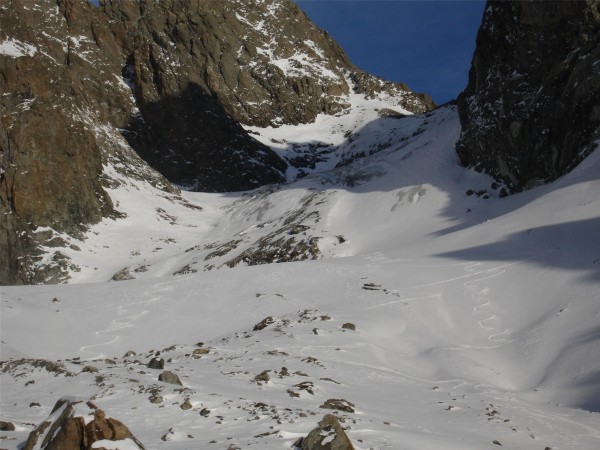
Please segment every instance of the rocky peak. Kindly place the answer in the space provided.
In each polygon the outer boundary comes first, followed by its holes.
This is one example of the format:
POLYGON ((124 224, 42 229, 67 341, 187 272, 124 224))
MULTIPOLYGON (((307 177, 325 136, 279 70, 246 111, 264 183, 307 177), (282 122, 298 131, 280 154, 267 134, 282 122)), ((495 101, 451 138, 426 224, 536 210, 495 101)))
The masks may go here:
POLYGON ((459 113, 463 130, 456 148, 463 164, 485 171, 506 184, 510 190, 522 190, 540 183, 554 180, 570 170, 595 148, 594 141, 600 137, 600 2, 596 0, 580 1, 558 1, 488 2, 478 36, 467 88, 458 98, 459 113))
MULTIPOLYGON (((319 113, 333 114, 348 107, 347 96, 351 91, 347 78, 352 74, 360 74, 363 79, 370 77, 357 69, 336 42, 324 31, 315 26, 291 0, 226 0, 211 2, 199 0, 184 2, 169 0, 158 2, 143 0, 139 2, 101 2, 101 8, 111 20, 111 26, 130 64, 129 72, 135 77, 137 94, 142 102, 156 101, 160 97, 182 91, 191 82, 215 98, 225 112, 241 123, 261 126, 312 122, 319 113)), ((404 86, 400 86, 407 96, 407 109, 421 112, 431 105, 420 101, 404 86)))

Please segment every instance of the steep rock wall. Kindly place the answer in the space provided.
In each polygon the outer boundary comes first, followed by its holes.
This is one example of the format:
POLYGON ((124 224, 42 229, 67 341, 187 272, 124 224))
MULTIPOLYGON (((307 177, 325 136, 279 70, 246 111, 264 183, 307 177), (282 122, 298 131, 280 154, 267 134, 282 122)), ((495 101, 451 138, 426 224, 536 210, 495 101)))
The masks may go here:
POLYGON ((580 1, 550 1, 488 2, 477 38, 477 44, 470 71, 468 86, 457 100, 463 130, 456 149, 463 164, 485 171, 506 184, 509 190, 516 191, 529 188, 539 183, 552 181, 569 171, 595 148, 594 142, 600 137, 600 2, 596 0, 580 1))

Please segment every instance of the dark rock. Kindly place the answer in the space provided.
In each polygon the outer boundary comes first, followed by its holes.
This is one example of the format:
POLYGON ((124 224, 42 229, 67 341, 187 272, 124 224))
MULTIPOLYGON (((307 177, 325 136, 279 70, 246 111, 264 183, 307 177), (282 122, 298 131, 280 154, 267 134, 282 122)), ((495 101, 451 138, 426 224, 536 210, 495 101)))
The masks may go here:
POLYGON ((84 366, 82 370, 82 372, 93 373, 98 373, 99 371, 99 369, 93 366, 84 366))
POLYGON ((470 70, 468 86, 458 99, 458 109, 463 130, 457 145, 457 152, 463 164, 488 173, 514 191, 530 188, 542 182, 551 182, 571 170, 595 148, 594 141, 600 137, 600 16, 598 0, 585 1, 560 1, 488 2, 477 38, 477 45, 470 70))
POLYGON ((267 382, 270 381, 269 370, 266 370, 262 372, 254 377, 254 381, 260 384, 263 382, 267 382))
POLYGON ((354 413, 354 404, 344 399, 327 399, 324 404, 320 406, 320 408, 336 410, 345 412, 354 413))
POLYGON ((274 319, 270 316, 264 319, 258 323, 253 327, 253 331, 259 331, 264 329, 269 325, 274 323, 274 319))
POLYGON ((160 404, 164 402, 164 398, 160 395, 157 393, 153 393, 149 398, 150 403, 155 404, 160 404))
POLYGON ((204 417, 206 417, 210 414, 210 410, 206 408, 204 408, 200 411, 200 415, 204 417))
POLYGON ((128 448, 144 449, 144 447, 123 423, 115 419, 106 416, 104 412, 91 402, 78 401, 66 398, 57 402, 49 418, 33 431, 31 433, 22 450, 32 450, 36 448, 43 450, 91 450, 95 442, 101 440, 120 441, 127 440, 128 448))
POLYGON ((351 323, 345 323, 342 325, 342 329, 348 329, 354 331, 356 330, 356 328, 355 324, 351 323))
POLYGON ((135 356, 137 355, 135 351, 130 350, 128 351, 124 354, 123 358, 126 358, 130 357, 135 356))
POLYGON ((311 431, 306 438, 296 442, 294 445, 304 450, 354 450, 354 447, 335 415, 328 414, 320 421, 318 427, 311 431))
POLYGON ((148 368, 153 369, 163 370, 165 366, 165 362, 163 358, 155 357, 154 357, 148 362, 147 366, 148 368))
POLYGON ((167 433, 165 433, 162 437, 161 435, 161 440, 165 442, 170 440, 170 436, 174 435, 175 433, 173 429, 174 428, 170 428, 167 433))
POLYGON ((492 443, 495 445, 502 446, 502 445, 498 440, 494 440, 492 443))
POLYGON ((163 371, 159 376, 159 381, 165 382, 165 383, 178 385, 183 386, 183 385, 178 376, 172 372, 168 371, 163 371))
POLYGON ((297 384, 293 386, 299 390, 304 390, 309 393, 309 394, 314 395, 314 383, 310 382, 306 381, 308 382, 302 382, 297 384))
POLYGON ((0 421, 0 431, 15 431, 15 426, 12 422, 0 421))

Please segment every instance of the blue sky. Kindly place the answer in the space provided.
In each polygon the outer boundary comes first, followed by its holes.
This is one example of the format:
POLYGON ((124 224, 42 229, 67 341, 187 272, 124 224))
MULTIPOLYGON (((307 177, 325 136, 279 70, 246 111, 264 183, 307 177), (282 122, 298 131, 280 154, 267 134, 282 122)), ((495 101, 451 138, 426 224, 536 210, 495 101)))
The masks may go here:
POLYGON ((485 4, 484 0, 457 1, 407 0, 296 0, 296 2, 317 25, 327 30, 344 49, 355 64, 364 70, 389 80, 405 82, 413 91, 429 93, 438 104, 454 99, 466 85, 477 32, 485 4))

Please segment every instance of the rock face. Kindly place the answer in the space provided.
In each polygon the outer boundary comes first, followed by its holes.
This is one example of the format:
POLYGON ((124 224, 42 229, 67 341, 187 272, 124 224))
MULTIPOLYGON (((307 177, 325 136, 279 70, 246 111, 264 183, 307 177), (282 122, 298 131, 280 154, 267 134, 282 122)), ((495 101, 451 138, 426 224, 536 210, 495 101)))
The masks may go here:
POLYGON ((301 449, 304 450, 354 450, 354 446, 346 434, 339 422, 336 416, 328 414, 319 422, 319 426, 310 432, 307 437, 302 440, 301 449))
POLYGON ((58 251, 50 259, 42 260, 40 246, 59 248, 63 245, 62 233, 77 235, 85 231, 86 225, 117 214, 105 189, 112 183, 104 174, 102 165, 120 161, 134 174, 168 190, 168 182, 147 168, 134 152, 126 148, 118 129, 126 125, 135 108, 135 102, 128 87, 116 76, 121 70, 121 54, 107 23, 89 3, 84 1, 9 1, 0 7, 0 76, 3 94, 0 99, 0 203, 2 210, 0 217, 0 283, 33 283, 59 281, 68 262, 58 251))
MULTIPOLYGON (((145 104, 174 92, 179 93, 190 84, 197 86, 216 100, 217 104, 238 122, 260 126, 310 122, 320 113, 334 113, 342 111, 347 105, 347 95, 350 91, 347 77, 353 77, 363 91, 381 92, 379 80, 358 70, 328 34, 317 28, 291 0, 228 0, 214 1, 194 0, 183 2, 177 0, 128 2, 111 2, 100 0, 101 7, 112 20, 111 26, 123 48, 129 65, 126 69, 136 81, 136 92, 145 104)), ((426 96, 414 94, 405 86, 389 84, 388 89, 402 89, 406 95, 406 109, 420 113, 429 108, 431 100, 426 96)))
POLYGON ((600 2, 596 0, 580 1, 556 1, 488 2, 477 38, 477 45, 470 70, 468 86, 458 99, 462 132, 456 149, 463 164, 486 172, 505 183, 510 190, 516 191, 529 188, 541 182, 553 181, 573 168, 595 148, 594 141, 600 138, 600 2))
POLYGON ((291 0, 160 1, 112 2, 101 0, 97 8, 86 0, 5 0, 0 9, 0 78, 3 87, 0 102, 0 242, 0 284, 43 283, 63 281, 70 261, 58 250, 65 245, 64 235, 79 236, 104 217, 120 217, 107 192, 119 185, 118 176, 138 179, 176 195, 177 191, 169 181, 193 190, 214 191, 238 191, 283 181, 287 165, 271 149, 256 141, 239 124, 264 125, 310 122, 320 113, 336 114, 348 106, 348 95, 353 89, 368 96, 385 91, 401 95, 404 108, 419 113, 433 106, 428 97, 412 93, 403 85, 384 82, 357 69, 330 36, 313 25, 291 0))
POLYGON ((108 417, 104 412, 91 402, 78 401, 67 398, 63 398, 57 402, 49 418, 31 433, 23 449, 28 450, 38 449, 43 450, 87 450, 104 448, 102 444, 114 449, 120 443, 125 448, 135 448, 144 450, 144 446, 135 438, 127 427, 118 420, 108 417))

